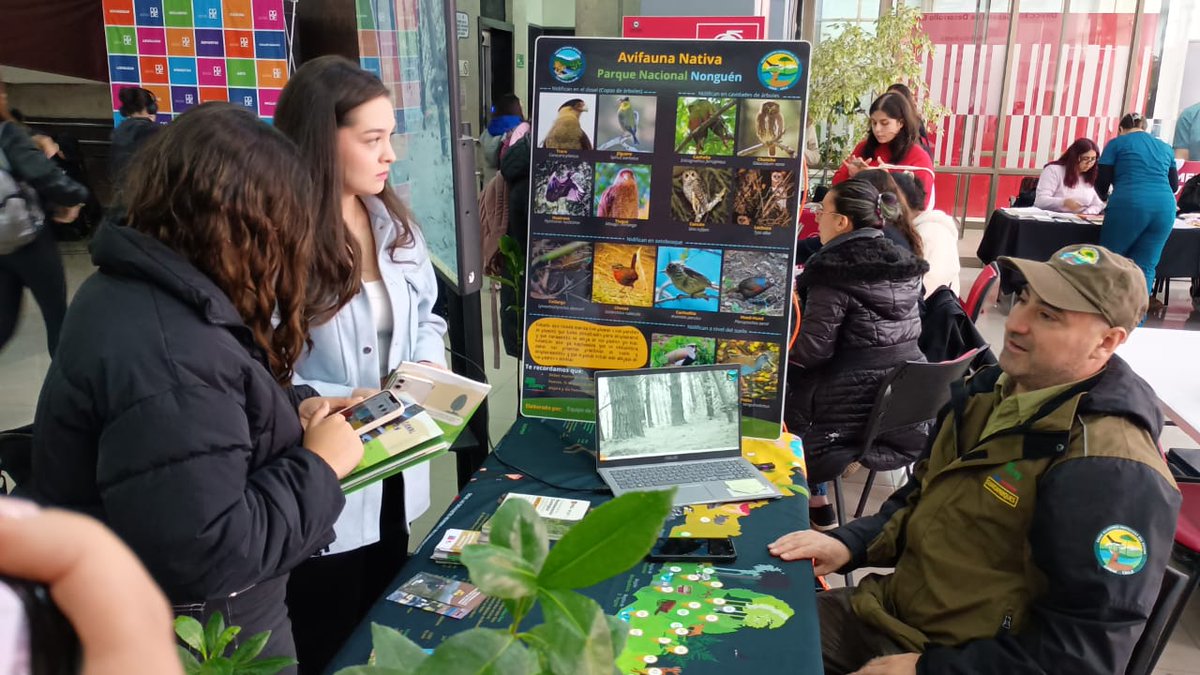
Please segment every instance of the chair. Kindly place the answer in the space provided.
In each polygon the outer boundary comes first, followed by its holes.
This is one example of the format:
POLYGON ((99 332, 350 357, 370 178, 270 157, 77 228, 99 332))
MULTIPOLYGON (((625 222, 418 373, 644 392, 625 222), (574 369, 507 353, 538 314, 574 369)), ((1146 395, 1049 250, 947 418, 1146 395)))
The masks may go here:
POLYGON ((1126 675, 1150 675, 1171 635, 1180 613, 1185 605, 1191 590, 1188 586, 1189 580, 1185 574, 1168 566, 1165 571, 1157 600, 1146 623, 1142 634, 1135 646, 1126 669, 1126 675))
POLYGON ((997 262, 993 261, 984 267, 972 286, 965 300, 960 299, 963 308, 972 322, 977 320, 985 300, 999 279, 999 267, 997 262))
MULTIPOLYGON (((950 399, 950 385, 964 376, 974 359, 984 348, 975 348, 952 360, 937 363, 907 362, 896 367, 884 379, 877 394, 862 440, 860 456, 868 452, 878 435, 935 418, 940 410, 950 399)), ((834 479, 835 500, 838 523, 841 524, 845 510, 841 478, 834 479)), ((873 469, 869 474, 855 514, 859 518, 865 507, 876 473, 873 469)), ((852 574, 846 574, 846 586, 853 585, 852 574)))

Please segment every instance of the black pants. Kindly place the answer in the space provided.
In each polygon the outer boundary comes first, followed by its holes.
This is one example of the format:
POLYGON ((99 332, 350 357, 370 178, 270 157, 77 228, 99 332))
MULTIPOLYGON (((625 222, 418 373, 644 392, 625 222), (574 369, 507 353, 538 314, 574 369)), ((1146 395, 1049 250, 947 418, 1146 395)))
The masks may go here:
POLYGON ((300 675, 320 675, 373 605, 385 592, 408 558, 408 533, 404 502, 403 477, 398 475, 384 481, 380 526, 381 541, 355 550, 311 558, 292 571, 287 590, 287 604, 296 643, 300 675))
MULTIPOLYGON (((209 617, 216 612, 220 611, 227 626, 240 626, 242 630, 228 649, 226 655, 231 655, 239 645, 255 635, 265 631, 271 631, 270 639, 258 658, 296 657, 296 650, 284 600, 287 581, 286 575, 262 582, 251 588, 231 597, 194 604, 174 605, 173 610, 177 616, 191 616, 207 626, 209 617)), ((282 675, 295 675, 297 670, 293 667, 281 671, 282 675)))
POLYGON ((0 348, 7 344, 13 335, 17 326, 24 289, 29 288, 41 310, 45 324, 50 355, 54 356, 67 306, 67 296, 65 276, 61 258, 50 227, 45 227, 33 241, 13 253, 0 256, 0 348))

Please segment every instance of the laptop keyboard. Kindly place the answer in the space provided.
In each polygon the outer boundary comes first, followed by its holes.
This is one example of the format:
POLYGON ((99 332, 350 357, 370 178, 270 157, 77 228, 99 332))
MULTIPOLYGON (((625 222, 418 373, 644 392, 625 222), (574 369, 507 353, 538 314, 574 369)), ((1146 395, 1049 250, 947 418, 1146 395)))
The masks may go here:
POLYGON ((758 471, 746 463, 738 461, 710 462, 692 464, 660 465, 611 470, 609 475, 618 487, 624 489, 634 489, 716 481, 733 480, 759 477, 758 471))

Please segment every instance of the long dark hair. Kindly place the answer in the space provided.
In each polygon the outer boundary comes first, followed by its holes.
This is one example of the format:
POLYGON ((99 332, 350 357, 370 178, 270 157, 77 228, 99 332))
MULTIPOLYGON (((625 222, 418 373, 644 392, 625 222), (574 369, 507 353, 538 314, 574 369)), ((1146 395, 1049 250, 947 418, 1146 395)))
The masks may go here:
POLYGON ((308 337, 306 289, 313 246, 314 204, 311 179, 294 144, 245 109, 226 103, 211 102, 191 109, 148 140, 140 160, 131 164, 119 195, 130 227, 153 237, 180 254, 211 279, 227 295, 252 334, 256 344, 266 351, 270 368, 278 383, 289 382, 308 337), (272 321, 275 311, 280 316, 277 325, 272 321))
MULTIPOLYGON (((893 164, 901 162, 912 147, 919 143, 921 123, 909 99, 902 94, 895 92, 887 92, 875 99, 870 107, 869 114, 881 111, 890 118, 903 121, 903 127, 892 141, 888 144, 893 164)), ((868 131, 863 151, 864 159, 874 158, 880 144, 872 130, 868 131)))
POLYGON ((1098 175, 1098 162, 1100 150, 1097 144, 1089 138, 1079 138, 1071 144, 1061 157, 1047 164, 1064 166, 1064 184, 1068 187, 1075 187, 1081 177, 1088 185, 1094 185, 1098 175), (1079 158, 1090 151, 1096 154, 1097 161, 1093 162, 1089 170, 1081 173, 1079 169, 1079 158))
POLYGON ((881 192, 870 182, 857 176, 856 177, 833 186, 827 196, 832 196, 836 212, 847 217, 854 230, 865 228, 882 229, 903 213, 903 207, 897 195, 890 192, 881 192))
POLYGON ((123 87, 118 93, 118 97, 121 102, 119 110, 120 114, 127 118, 140 112, 147 112, 150 107, 155 104, 155 99, 153 93, 146 89, 139 87, 123 87))
POLYGON ((7 103, 7 86, 3 79, 0 77, 0 93, 4 93, 4 96, 0 96, 0 121, 9 122, 14 122, 15 120, 11 113, 11 112, 7 103))
POLYGON ((923 249, 921 239, 912 222, 911 213, 904 206, 904 201, 900 200, 901 190, 892 176, 888 171, 880 169, 859 171, 855 178, 870 183, 880 193, 896 197, 899 207, 896 213, 885 219, 887 224, 897 229, 904 237, 917 257, 923 257, 923 249))
MULTIPOLYGON (((313 260, 313 272, 309 283, 316 324, 327 321, 360 291, 363 252, 350 234, 342 215, 343 168, 338 165, 337 131, 350 124, 349 113, 361 105, 381 97, 390 98, 390 92, 377 77, 344 57, 329 55, 311 60, 296 70, 283 90, 276 106, 274 125, 296 143, 311 173, 320 202, 317 208, 316 253, 313 260)), ((397 248, 415 245, 414 219, 410 210, 396 195, 388 184, 378 195, 399 229, 389 252, 393 257, 397 248)))

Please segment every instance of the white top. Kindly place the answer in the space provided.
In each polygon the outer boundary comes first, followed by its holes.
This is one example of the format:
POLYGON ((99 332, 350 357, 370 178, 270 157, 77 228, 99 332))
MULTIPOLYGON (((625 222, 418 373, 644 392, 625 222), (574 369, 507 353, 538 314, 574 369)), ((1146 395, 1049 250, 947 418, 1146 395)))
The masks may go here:
POLYGON ((368 300, 377 338, 378 357, 380 364, 380 379, 386 378, 387 374, 389 349, 394 328, 394 314, 385 283, 382 279, 370 282, 364 282, 363 286, 368 300))
POLYGON ((1068 187, 1064 184, 1065 166, 1051 163, 1044 168, 1038 182, 1034 206, 1045 210, 1066 212, 1063 202, 1067 199, 1073 199, 1083 206, 1082 214, 1099 214, 1104 208, 1104 203, 1097 193, 1093 184, 1088 183, 1081 176, 1074 187, 1068 187))
POLYGON ((956 295, 960 295, 960 262, 958 250, 959 231, 957 223, 954 218, 940 210, 925 210, 915 217, 913 223, 921 240, 924 259, 929 263, 930 269, 923 278, 926 299, 941 286, 948 286, 956 295))
POLYGON ((1200 351, 1200 332, 1184 330, 1146 328, 1134 329, 1126 343, 1115 352, 1130 365, 1132 369, 1152 387, 1159 399, 1165 415, 1173 421, 1196 442, 1200 442, 1200 385, 1200 361, 1189 357, 1200 351))

